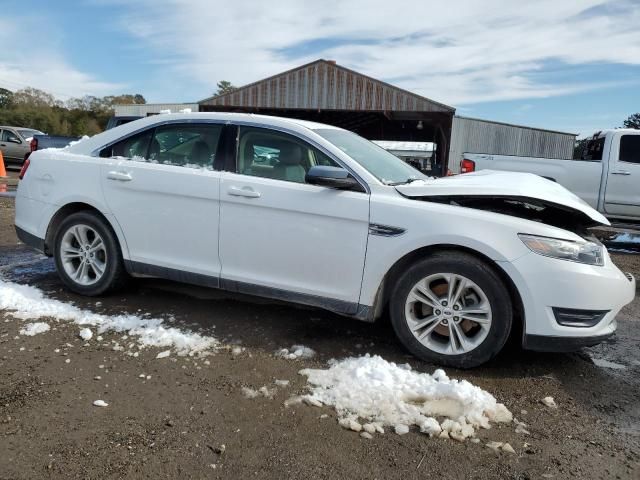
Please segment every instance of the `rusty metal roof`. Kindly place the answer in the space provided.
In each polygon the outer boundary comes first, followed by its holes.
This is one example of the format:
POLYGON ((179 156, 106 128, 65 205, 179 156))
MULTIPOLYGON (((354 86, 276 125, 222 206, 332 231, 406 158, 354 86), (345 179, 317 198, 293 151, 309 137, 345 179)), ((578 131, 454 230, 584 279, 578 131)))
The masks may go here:
POLYGON ((198 103, 205 106, 250 108, 335 110, 363 111, 439 112, 453 114, 454 108, 437 102, 364 75, 341 66, 332 61, 320 59, 316 61, 244 86, 232 92, 204 99, 198 103))

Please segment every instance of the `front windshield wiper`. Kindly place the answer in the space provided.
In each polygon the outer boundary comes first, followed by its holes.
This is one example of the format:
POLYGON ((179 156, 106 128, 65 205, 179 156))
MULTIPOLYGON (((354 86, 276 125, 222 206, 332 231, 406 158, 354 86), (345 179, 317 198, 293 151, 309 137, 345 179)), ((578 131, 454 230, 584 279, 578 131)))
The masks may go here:
POLYGON ((397 182, 391 182, 387 183, 387 185, 394 186, 409 184, 415 181, 419 180, 420 179, 413 177, 409 177, 411 178, 407 178, 405 181, 397 182))

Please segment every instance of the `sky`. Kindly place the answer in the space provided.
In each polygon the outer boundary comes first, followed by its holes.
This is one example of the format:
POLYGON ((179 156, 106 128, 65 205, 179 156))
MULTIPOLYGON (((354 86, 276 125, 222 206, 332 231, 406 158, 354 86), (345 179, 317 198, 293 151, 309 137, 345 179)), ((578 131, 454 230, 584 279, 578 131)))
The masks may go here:
POLYGON ((432 0, 314 0, 235 0, 0 0, 0 86, 12 90, 30 86, 48 91, 60 98, 140 92, 150 102, 194 102, 212 95, 219 80, 230 80, 236 87, 321 58, 336 60, 339 64, 456 108, 460 115, 533 126, 587 135, 598 129, 621 127, 623 120, 640 108, 640 0, 449 0, 445 2, 432 0))

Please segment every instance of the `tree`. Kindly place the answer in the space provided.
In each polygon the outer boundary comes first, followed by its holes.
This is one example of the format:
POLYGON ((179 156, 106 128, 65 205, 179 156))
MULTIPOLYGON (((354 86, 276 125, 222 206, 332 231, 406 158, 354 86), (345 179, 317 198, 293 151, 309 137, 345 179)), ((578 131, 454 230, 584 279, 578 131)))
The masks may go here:
POLYGON ((71 98, 64 102, 60 101, 47 92, 32 88, 27 88, 14 92, 0 88, 0 125, 13 125, 34 128, 53 135, 64 135, 73 136, 92 135, 103 131, 110 117, 114 114, 113 109, 113 104, 143 104, 147 102, 141 94, 125 94, 113 96, 99 97, 88 95, 78 98, 71 98))
POLYGON ((0 88, 0 108, 9 108, 13 103, 13 94, 14 93, 9 90, 4 88, 0 88))
POLYGON ((640 113, 636 113, 631 115, 624 121, 624 127, 627 128, 640 129, 640 113))
POLYGON ((582 159, 582 156, 589 140, 591 140, 588 138, 583 138, 585 139, 576 140, 575 145, 574 143, 573 159, 577 159, 578 160, 582 159))
POLYGON ((47 92, 30 87, 28 87, 17 91, 13 95, 13 103, 16 105, 21 105, 29 107, 35 107, 39 108, 56 106, 61 104, 61 102, 55 99, 53 95, 47 92))
POLYGON ((217 82, 217 85, 218 89, 214 94, 215 96, 220 95, 226 94, 234 91, 238 88, 234 86, 233 86, 231 82, 224 80, 217 82))

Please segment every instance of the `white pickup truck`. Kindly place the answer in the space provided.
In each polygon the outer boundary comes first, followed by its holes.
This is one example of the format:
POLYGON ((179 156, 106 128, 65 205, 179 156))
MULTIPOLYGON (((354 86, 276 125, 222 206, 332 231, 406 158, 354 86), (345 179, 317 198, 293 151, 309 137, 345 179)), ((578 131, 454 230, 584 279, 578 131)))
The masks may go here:
POLYGON ((469 153, 464 153, 459 172, 464 173, 480 170, 497 170, 533 173, 558 183, 574 193, 609 218, 636 221, 640 220, 640 130, 626 129, 618 129, 598 132, 587 141, 580 159, 572 160, 469 153))

